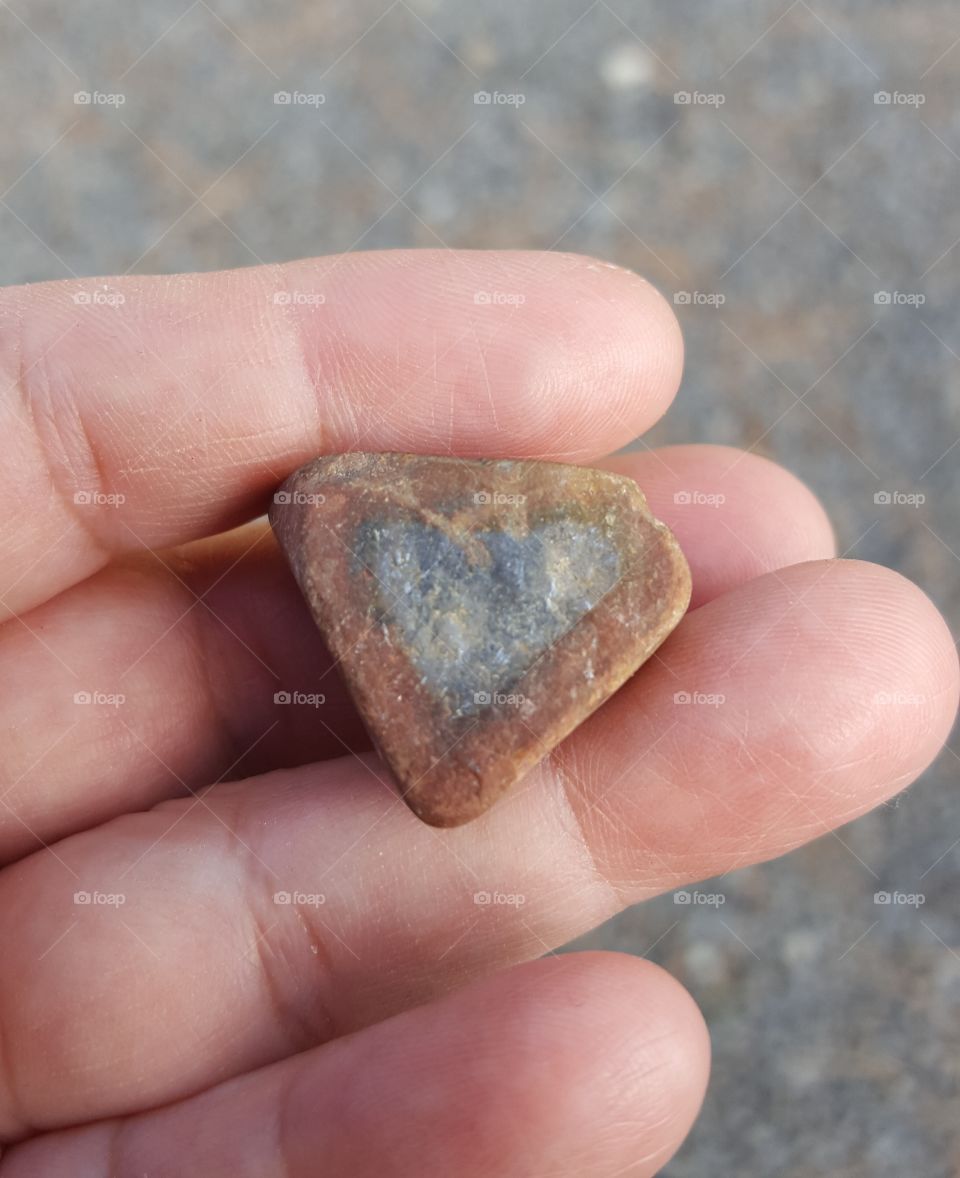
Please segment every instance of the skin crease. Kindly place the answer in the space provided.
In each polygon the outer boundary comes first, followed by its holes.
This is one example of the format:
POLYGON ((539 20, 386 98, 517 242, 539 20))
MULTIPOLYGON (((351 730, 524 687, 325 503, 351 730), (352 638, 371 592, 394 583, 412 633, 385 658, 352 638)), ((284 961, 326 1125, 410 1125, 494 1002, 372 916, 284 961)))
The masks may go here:
POLYGON ((3 758, 0 768, 0 942, 7 946, 0 987, 0 1178, 53 1175, 422 1175, 656 1174, 682 1141, 702 1099, 710 1051, 700 1015, 680 986, 651 963, 611 953, 535 959, 643 897, 785 852, 869 809, 913 780, 942 746, 957 707, 957 654, 942 619, 921 592, 888 569, 834 558, 833 530, 811 492, 764 458, 718 446, 682 446, 601 459, 651 426, 670 404, 683 366, 679 332, 668 305, 637 275, 569 254, 416 252, 354 255, 216 275, 110 279, 126 295, 123 318, 71 302, 72 282, 0 291, 0 426, 11 445, 0 479, 0 568, 3 758), (637 479, 656 514, 674 528, 694 572, 694 608, 651 662, 488 815, 460 830, 433 832, 408 813, 368 743, 270 534, 257 522, 206 538, 260 514, 273 488, 308 457, 354 447, 599 462, 637 479), (325 691, 322 715, 292 715, 272 703, 279 688, 325 691), (273 303, 277 289, 324 293, 324 312, 273 303), (680 690, 723 692, 724 708, 677 708, 680 690), (476 290, 524 290, 524 305, 477 307, 476 290), (82 689, 126 695, 121 707, 73 704, 82 689), (124 894, 123 906, 74 904, 76 891, 124 894), (523 896, 522 904, 477 906, 480 890, 523 896), (99 508, 74 504, 77 489, 115 497, 99 508), (275 905, 278 890, 323 897, 315 903, 275 905), (691 488, 714 496, 712 503, 682 501, 691 488), (17 511, 26 493, 43 511, 17 511))

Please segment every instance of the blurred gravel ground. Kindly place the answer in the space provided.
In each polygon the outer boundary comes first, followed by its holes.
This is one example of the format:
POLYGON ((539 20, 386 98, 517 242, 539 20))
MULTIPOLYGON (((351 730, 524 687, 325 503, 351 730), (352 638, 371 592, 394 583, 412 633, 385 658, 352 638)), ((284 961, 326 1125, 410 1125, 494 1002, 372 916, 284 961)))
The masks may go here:
MULTIPOLYGON (((0 144, 0 256, 4 283, 63 276, 217 268, 347 249, 392 246, 540 247, 586 251, 641 270, 669 294, 691 293, 679 310, 688 343, 687 374, 677 406, 652 441, 707 440, 751 447, 798 471, 829 504, 846 554, 890 564, 919 581, 955 622, 958 615, 960 376, 960 249, 960 9, 945 0, 734 0, 667 3, 487 0, 324 0, 296 5, 254 0, 156 0, 147 6, 88 0, 13 0, 0 6, 0 105, 8 123, 0 144), (924 494, 921 507, 876 504, 882 491, 924 494), (274 103, 280 91, 325 95, 322 106, 274 103), (75 92, 124 95, 124 105, 74 104, 75 92), (923 305, 876 302, 881 291, 925 296, 923 305), (473 102, 477 91, 523 96, 522 104, 473 102), (876 92, 923 96, 923 103, 875 103, 876 92)), ((723 908, 676 904, 670 896, 624 914, 584 942, 651 954, 686 982, 711 1020, 715 1075, 703 1119, 667 1173, 673 1178, 713 1175, 933 1178, 960 1173, 960 977, 959 816, 952 792, 959 757, 948 751, 923 781, 895 803, 777 864, 744 871, 698 890, 724 895, 723 908), (925 893, 920 911, 873 904, 877 889, 925 893)))

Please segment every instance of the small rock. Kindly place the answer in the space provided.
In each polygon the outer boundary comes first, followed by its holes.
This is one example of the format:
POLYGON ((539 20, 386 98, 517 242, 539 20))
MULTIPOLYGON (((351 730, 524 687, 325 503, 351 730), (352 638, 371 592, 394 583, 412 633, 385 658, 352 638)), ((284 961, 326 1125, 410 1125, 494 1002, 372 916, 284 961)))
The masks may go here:
POLYGON ((477 816, 614 692, 647 659, 680 621, 690 597, 689 569, 671 532, 652 517, 635 482, 610 473, 553 463, 354 453, 317 459, 292 474, 275 497, 270 520, 322 633, 339 666, 376 747, 399 781, 404 799, 423 820, 436 826, 457 826, 477 816))

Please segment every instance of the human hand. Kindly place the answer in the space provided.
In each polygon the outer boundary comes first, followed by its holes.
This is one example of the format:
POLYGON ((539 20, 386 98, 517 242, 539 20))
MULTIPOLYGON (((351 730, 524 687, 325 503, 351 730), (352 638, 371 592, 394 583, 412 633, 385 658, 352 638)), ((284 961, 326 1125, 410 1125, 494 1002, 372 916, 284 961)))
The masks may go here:
POLYGON ((645 960, 605 952, 536 959, 642 898, 785 852, 867 810, 910 782, 936 754, 952 722, 957 694, 956 652, 939 614, 915 587, 884 568, 834 559, 834 536, 819 503, 788 472, 752 454, 698 444, 622 456, 602 463, 634 477, 679 538, 693 570, 694 607, 655 658, 492 811, 464 828, 434 831, 406 810, 373 754, 266 524, 252 523, 284 476, 316 453, 354 449, 535 457, 594 463, 647 429, 666 409, 680 379, 681 341, 671 310, 646 282, 608 264, 557 254, 427 252, 353 255, 216 275, 58 283, 0 291, 0 401, 7 460, 0 472, 4 761, 0 785, 0 1127, 7 1142, 0 1178, 168 1176, 522 1176, 655 1174, 680 1143, 700 1104, 709 1063, 706 1031, 691 998, 664 972, 645 960), (276 691, 324 693, 323 706, 275 705, 276 691), (675 703, 681 692, 723 696, 722 708, 675 703))

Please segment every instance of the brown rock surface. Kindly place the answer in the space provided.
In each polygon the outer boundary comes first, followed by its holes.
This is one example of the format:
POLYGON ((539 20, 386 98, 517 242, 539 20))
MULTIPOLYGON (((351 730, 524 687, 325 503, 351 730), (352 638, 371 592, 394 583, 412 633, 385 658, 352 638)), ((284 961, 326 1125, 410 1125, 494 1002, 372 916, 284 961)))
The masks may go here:
POLYGON ((404 799, 423 820, 438 826, 455 826, 476 817, 628 679, 677 625, 689 602, 690 572, 675 539, 650 513, 636 483, 605 471, 541 462, 354 453, 316 459, 290 476, 275 497, 270 520, 323 635, 339 665, 376 746, 400 783, 404 799))

